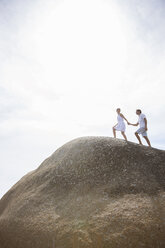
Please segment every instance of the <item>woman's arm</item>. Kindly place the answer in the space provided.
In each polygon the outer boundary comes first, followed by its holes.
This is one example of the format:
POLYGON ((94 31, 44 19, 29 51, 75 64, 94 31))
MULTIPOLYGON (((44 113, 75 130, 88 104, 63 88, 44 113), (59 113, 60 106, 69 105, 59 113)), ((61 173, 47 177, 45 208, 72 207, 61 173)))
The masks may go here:
POLYGON ((125 120, 126 120, 127 123, 130 123, 128 121, 123 114, 120 114, 121 117, 125 120))

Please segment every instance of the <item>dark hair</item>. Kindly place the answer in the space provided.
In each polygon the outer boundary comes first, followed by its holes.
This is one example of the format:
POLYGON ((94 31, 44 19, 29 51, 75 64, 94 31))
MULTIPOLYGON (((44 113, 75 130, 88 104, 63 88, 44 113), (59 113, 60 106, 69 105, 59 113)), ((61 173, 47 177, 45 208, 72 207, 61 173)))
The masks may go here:
POLYGON ((118 110, 122 110, 119 108, 115 109, 118 110))
POLYGON ((142 111, 139 109, 135 110, 141 113, 142 111))

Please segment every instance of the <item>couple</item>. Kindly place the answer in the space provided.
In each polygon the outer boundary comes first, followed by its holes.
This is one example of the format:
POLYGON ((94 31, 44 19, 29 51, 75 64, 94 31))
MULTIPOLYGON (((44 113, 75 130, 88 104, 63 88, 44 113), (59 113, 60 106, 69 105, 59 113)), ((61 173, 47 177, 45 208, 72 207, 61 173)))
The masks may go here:
POLYGON ((146 141, 149 146, 151 147, 150 141, 149 140, 147 136, 147 121, 146 116, 142 113, 140 109, 138 109, 136 110, 136 114, 139 116, 138 121, 136 124, 132 124, 128 122, 128 121, 121 112, 120 108, 116 108, 118 109, 116 111, 118 115, 117 118, 118 122, 113 128, 114 139, 115 137, 116 139, 116 131, 121 131, 121 133, 126 141, 127 141, 127 138, 125 134, 125 125, 124 121, 125 119, 128 125, 136 126, 140 125, 140 128, 135 132, 135 136, 136 136, 140 144, 142 145, 142 143, 139 134, 141 134, 146 141))

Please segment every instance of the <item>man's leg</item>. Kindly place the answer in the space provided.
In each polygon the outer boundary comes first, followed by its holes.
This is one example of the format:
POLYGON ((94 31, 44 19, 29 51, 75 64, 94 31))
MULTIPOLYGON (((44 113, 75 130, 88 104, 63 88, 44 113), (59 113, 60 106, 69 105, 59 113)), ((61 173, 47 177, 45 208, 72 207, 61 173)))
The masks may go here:
POLYGON ((147 136, 143 136, 143 137, 146 141, 149 146, 151 147, 151 144, 147 136))
POLYGON ((126 141, 127 141, 127 138, 124 132, 121 131, 121 133, 126 141))
POLYGON ((136 136, 139 142, 139 144, 143 145, 142 144, 140 137, 137 132, 135 132, 135 136, 136 136))
POLYGON ((116 137, 116 131, 114 127, 113 128, 113 133, 115 139, 116 137))

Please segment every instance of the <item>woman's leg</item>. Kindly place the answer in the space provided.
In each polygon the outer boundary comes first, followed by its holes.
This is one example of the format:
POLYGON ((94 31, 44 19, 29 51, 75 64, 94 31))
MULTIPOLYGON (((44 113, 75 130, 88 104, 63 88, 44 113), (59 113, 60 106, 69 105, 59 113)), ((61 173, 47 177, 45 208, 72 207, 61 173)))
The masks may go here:
POLYGON ((127 141, 127 138, 124 132, 122 130, 121 133, 126 141, 127 141))
POLYGON ((114 127, 113 128, 112 127, 113 131, 114 138, 116 138, 116 131, 114 127))

